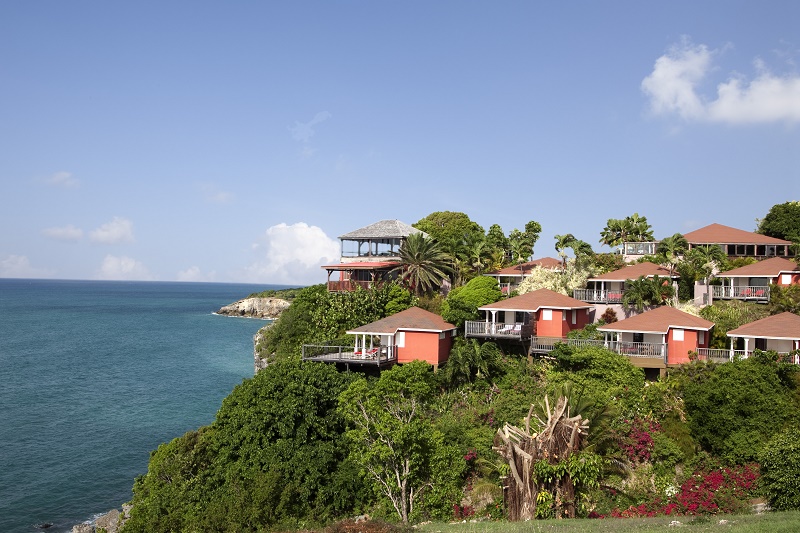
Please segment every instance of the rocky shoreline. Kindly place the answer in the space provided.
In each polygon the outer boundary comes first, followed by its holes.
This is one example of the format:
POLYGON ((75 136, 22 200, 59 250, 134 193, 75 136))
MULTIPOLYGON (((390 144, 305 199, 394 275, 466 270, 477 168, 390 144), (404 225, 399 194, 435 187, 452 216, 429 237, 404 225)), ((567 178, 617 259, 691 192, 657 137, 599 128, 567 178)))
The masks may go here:
POLYGON ((289 307, 290 303, 286 300, 278 298, 265 298, 258 297, 254 298, 246 298, 220 308, 216 313, 220 315, 266 319, 276 319, 283 311, 289 307))

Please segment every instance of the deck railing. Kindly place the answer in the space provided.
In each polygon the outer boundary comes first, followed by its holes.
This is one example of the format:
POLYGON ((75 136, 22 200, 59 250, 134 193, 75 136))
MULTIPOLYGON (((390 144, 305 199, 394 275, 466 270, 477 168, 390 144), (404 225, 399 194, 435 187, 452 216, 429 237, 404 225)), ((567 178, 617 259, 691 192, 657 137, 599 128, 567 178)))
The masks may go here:
POLYGON ((621 303, 624 292, 623 290, 606 290, 584 289, 573 289, 573 298, 586 302, 593 303, 621 303))
POLYGON ((511 338, 521 339, 530 337, 532 333, 532 327, 530 324, 495 322, 476 321, 465 321, 465 337, 472 337, 511 338))
POLYGON ((348 362, 371 363, 379 364, 389 362, 397 359, 396 346, 378 346, 364 350, 359 349, 357 350, 352 346, 338 346, 323 344, 306 344, 302 346, 302 360, 314 360, 332 362, 348 362))
POLYGON ((733 286, 723 285, 721 286, 713 286, 713 299, 737 299, 746 300, 769 301, 770 297, 770 286, 733 286))
POLYGON ((355 291, 357 287, 368 289, 373 286, 378 284, 380 282, 354 280, 346 280, 342 281, 328 281, 327 287, 329 292, 346 292, 355 291))
POLYGON ((554 349, 556 343, 563 343, 569 346, 579 347, 586 346, 598 346, 603 347, 625 356, 634 357, 640 357, 664 359, 666 362, 667 354, 667 345, 663 343, 629 342, 630 341, 611 341, 583 339, 574 339, 559 337, 541 337, 537 336, 531 338, 531 352, 548 352, 554 349))

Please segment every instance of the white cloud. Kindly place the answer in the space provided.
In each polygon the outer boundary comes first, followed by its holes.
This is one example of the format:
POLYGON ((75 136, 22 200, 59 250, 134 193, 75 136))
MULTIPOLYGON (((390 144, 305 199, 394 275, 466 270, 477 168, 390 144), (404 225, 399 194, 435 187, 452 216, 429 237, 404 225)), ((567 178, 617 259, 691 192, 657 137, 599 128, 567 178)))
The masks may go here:
POLYGON ((302 123, 298 121, 292 126, 289 129, 293 138, 298 141, 304 142, 308 142, 310 138, 314 136, 315 132, 314 126, 323 122, 331 118, 333 116, 327 111, 323 111, 316 114, 312 120, 306 123, 302 123))
POLYGON ((204 274, 198 266, 192 266, 187 269, 177 273, 177 281, 188 282, 214 282, 216 277, 216 272, 212 271, 204 274))
POLYGON ((785 121, 800 122, 800 74, 778 76, 771 73, 760 59, 753 61, 758 76, 750 82, 741 74, 732 74, 727 81, 717 85, 716 99, 707 99, 698 93, 698 86, 712 69, 712 60, 719 51, 711 51, 704 45, 693 45, 687 38, 680 43, 672 47, 667 53, 656 60, 653 72, 642 81, 641 88, 650 100, 650 107, 653 113, 663 115, 674 113, 687 120, 742 124, 785 121))
POLYGON ((103 280, 151 280, 152 277, 146 267, 140 262, 132 258, 124 256, 117 256, 107 255, 104 259, 100 268, 96 273, 95 278, 103 280))
POLYGON ((95 242, 106 244, 114 244, 122 242, 131 242, 134 240, 133 233, 133 224, 130 220, 120 217, 114 217, 113 220, 102 225, 90 233, 90 239, 95 242))
POLYGON ((309 285, 325 282, 326 274, 320 267, 325 264, 338 263, 340 254, 340 246, 338 240, 329 238, 319 227, 311 226, 301 222, 290 225, 283 223, 268 228, 260 240, 252 246, 257 256, 256 262, 245 268, 244 276, 248 282, 301 285, 309 285))
POLYGON ((31 265, 27 256, 11 255, 5 259, 0 261, 0 277, 7 278, 38 278, 51 277, 55 274, 52 270, 41 268, 36 268, 31 265))
POLYGON ((79 186, 80 182, 79 180, 73 177, 72 173, 64 171, 59 171, 46 178, 45 182, 50 185, 57 187, 72 188, 79 186))
POLYGON ((81 239, 83 235, 83 230, 72 225, 68 225, 63 227, 56 227, 46 228, 42 230, 42 234, 47 237, 55 240, 72 241, 77 241, 81 239))

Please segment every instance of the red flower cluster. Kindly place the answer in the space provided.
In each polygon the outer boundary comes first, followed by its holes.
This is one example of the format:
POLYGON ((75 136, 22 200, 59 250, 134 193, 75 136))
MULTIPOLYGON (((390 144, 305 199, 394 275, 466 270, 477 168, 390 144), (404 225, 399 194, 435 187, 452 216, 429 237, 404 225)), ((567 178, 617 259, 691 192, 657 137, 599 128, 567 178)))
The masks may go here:
POLYGON ((758 464, 747 465, 696 472, 682 484, 676 495, 665 501, 658 498, 652 502, 630 507, 624 510, 615 509, 607 516, 616 517, 649 517, 663 515, 687 515, 729 513, 737 511, 754 495, 759 475, 758 464))
POLYGON ((470 450, 467 454, 463 456, 463 459, 468 463, 478 458, 477 452, 474 450, 470 450))
POLYGON ((650 460, 654 442, 653 435, 661 431, 660 425, 656 422, 637 417, 632 420, 624 420, 625 425, 624 429, 616 432, 617 438, 622 449, 629 461, 636 463, 646 462, 650 460))
POLYGON ((453 507, 454 517, 456 520, 460 520, 468 518, 474 515, 475 511, 473 507, 468 505, 460 506, 458 504, 454 504, 453 507))

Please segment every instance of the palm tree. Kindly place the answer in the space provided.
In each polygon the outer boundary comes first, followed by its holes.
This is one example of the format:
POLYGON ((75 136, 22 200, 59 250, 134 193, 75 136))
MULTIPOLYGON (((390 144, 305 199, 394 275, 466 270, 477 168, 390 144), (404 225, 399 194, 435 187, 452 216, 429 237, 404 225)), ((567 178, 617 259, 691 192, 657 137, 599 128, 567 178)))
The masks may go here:
POLYGON ((609 219, 606 226, 601 233, 600 244, 605 244, 611 247, 620 245, 626 242, 649 242, 653 240, 652 228, 645 217, 635 213, 623 219, 609 219))
POLYGON ((716 245, 698 245, 689 250, 686 255, 687 260, 692 264, 696 271, 702 274, 707 293, 707 301, 711 301, 709 293, 710 289, 709 280, 720 270, 727 260, 727 256, 720 246, 716 245))
POLYGON ((638 279, 627 282, 622 299, 623 306, 634 307, 640 312, 647 306, 661 305, 674 294, 674 289, 670 283, 670 279, 665 277, 656 276, 648 278, 641 276, 638 279))
POLYGON ((562 260, 562 268, 566 267, 566 259, 567 255, 565 250, 568 248, 572 249, 577 263, 583 258, 593 255, 593 252, 590 245, 584 241, 578 239, 571 234, 555 235, 556 243, 555 248, 562 260))
POLYGON ((485 237, 482 236, 478 238, 471 238, 465 239, 464 245, 461 252, 460 257, 470 268, 473 274, 480 274, 487 266, 491 260, 491 250, 485 237))
POLYGON ((408 236, 400 249, 400 264, 391 271, 398 272, 401 280, 418 296, 440 286, 443 280, 452 269, 452 258, 441 247, 438 242, 419 232, 408 236))
POLYGON ((683 235, 676 232, 673 236, 664 238, 660 241, 657 247, 656 254, 670 270, 670 276, 674 276, 674 271, 682 256, 685 256, 689 246, 688 242, 683 235))

